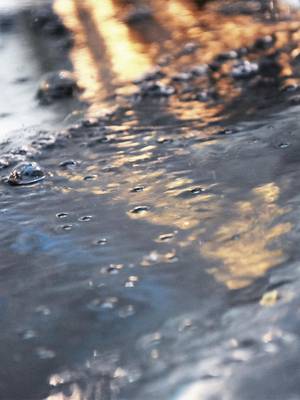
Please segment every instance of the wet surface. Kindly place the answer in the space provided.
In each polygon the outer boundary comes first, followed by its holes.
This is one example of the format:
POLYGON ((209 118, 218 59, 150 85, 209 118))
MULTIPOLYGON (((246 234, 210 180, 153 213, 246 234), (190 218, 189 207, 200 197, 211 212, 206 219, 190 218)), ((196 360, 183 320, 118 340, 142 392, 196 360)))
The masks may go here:
MULTIPOLYGON (((299 12, 280 2, 226 1, 196 2, 169 0, 163 11, 157 1, 133 2, 103 0, 100 8, 97 1, 56 0, 53 5, 56 15, 45 4, 14 11, 13 31, 1 33, 1 39, 10 52, 9 37, 21 25, 38 45, 42 68, 35 76, 36 85, 26 88, 31 112, 10 106, 11 124, 16 122, 16 113, 36 118, 35 136, 20 147, 13 137, 15 126, 3 125, 3 130, 10 139, 10 149, 2 147, 0 203, 1 229, 0 303, 1 340, 0 398, 6 400, 95 400, 164 399, 168 400, 229 399, 298 399, 300 391, 298 376, 300 343, 299 330, 299 198, 298 189, 299 109, 298 34, 299 12), (55 97, 55 101, 43 106, 35 98, 39 79, 50 71, 72 70, 72 98, 55 97), (21 158, 26 163, 37 162, 44 178, 33 184, 12 186, 6 181, 21 158), (64 42, 64 50, 57 56, 57 44, 64 42), (81 90, 73 94, 74 82, 81 90), (44 118, 52 120, 49 129, 44 118)), ((26 53, 34 46, 26 44, 26 53)))

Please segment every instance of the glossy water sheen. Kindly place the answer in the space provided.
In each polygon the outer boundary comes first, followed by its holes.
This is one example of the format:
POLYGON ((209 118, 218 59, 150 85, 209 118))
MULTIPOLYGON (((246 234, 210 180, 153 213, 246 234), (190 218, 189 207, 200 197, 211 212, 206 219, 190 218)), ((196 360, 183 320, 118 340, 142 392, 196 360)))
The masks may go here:
MULTIPOLYGON (((20 116, 34 117, 39 130, 47 130, 33 140, 31 152, 19 151, 15 158, 35 158, 45 174, 45 179, 33 185, 12 187, 3 180, 0 189, 0 258, 0 342, 0 398, 7 400, 204 400, 226 399, 293 400, 299 397, 299 226, 299 108, 298 11, 263 3, 266 7, 258 8, 256 2, 211 2, 199 9, 191 1, 169 0, 163 10, 159 1, 144 2, 152 9, 152 18, 143 10, 143 19, 136 24, 131 8, 120 1, 96 0, 55 0, 54 9, 73 34, 74 46, 57 54, 52 40, 43 32, 32 32, 28 18, 21 11, 11 31, 0 35, 9 52, 19 42, 18 29, 28 29, 31 40, 22 47, 29 53, 35 45, 40 49, 30 63, 41 57, 42 73, 71 66, 80 87, 79 100, 60 100, 46 107, 33 101, 26 112, 12 105, 8 109, 20 116), (242 59, 259 64, 259 71, 241 79, 232 74, 242 59), (64 128, 53 141, 54 122, 46 127, 45 116, 64 128), (252 50, 245 56, 235 56, 246 46, 252 50), (150 71, 152 75, 139 84, 140 77, 150 71), (70 120, 85 117, 72 127, 70 120), (10 35, 17 35, 10 45, 10 35)), ((33 99, 37 90, 29 85, 24 92, 33 99)), ((0 171, 4 178, 13 169, 13 165, 0 171)), ((8 125, 4 125, 9 139, 13 135, 8 125)), ((19 147, 12 139, 10 150, 19 147)))

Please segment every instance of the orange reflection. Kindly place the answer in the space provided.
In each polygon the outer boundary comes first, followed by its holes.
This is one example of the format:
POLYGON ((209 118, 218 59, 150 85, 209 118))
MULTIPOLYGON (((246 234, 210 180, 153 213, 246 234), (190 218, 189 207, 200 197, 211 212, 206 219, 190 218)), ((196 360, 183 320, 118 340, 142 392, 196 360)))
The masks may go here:
MULTIPOLYGON (((215 56, 222 52, 253 44, 257 38, 276 32, 277 41, 272 51, 283 48, 292 38, 296 42, 300 34, 289 30, 297 28, 298 22, 280 20, 272 25, 250 15, 227 15, 219 11, 220 2, 209 2, 204 9, 199 10, 188 0, 167 0, 162 8, 161 0, 150 1, 155 19, 166 32, 163 45, 154 40, 143 40, 143 32, 139 29, 139 35, 134 35, 134 30, 121 21, 119 17, 122 13, 121 7, 112 0, 55 0, 55 9, 67 25, 74 33, 75 45, 71 52, 71 59, 80 84, 85 88, 83 98, 89 101, 93 112, 103 108, 103 100, 117 92, 126 94, 132 90, 131 80, 139 77, 157 63, 159 56, 170 56, 171 61, 161 68, 167 74, 166 82, 174 74, 190 66, 213 61, 215 56), (190 41, 195 42, 199 49, 192 54, 178 55, 182 45, 190 41)), ((88 172, 101 175, 101 186, 98 181, 87 186, 77 185, 84 177, 74 174, 67 177, 75 188, 66 190, 89 191, 97 195, 113 191, 114 202, 127 202, 129 219, 143 218, 152 224, 180 229, 189 233, 186 244, 197 241, 206 230, 201 221, 212 219, 223 211, 217 196, 208 192, 196 197, 183 194, 192 189, 195 183, 188 177, 188 171, 179 176, 174 172, 167 172, 165 165, 170 155, 162 155, 155 159, 158 146, 156 140, 159 135, 158 129, 144 134, 142 146, 140 137, 134 133, 123 133, 114 137, 116 150, 110 157, 110 167, 118 170, 113 187, 104 177, 98 166, 88 172), (129 213, 132 207, 149 202, 156 205, 150 211, 142 214, 129 213), (130 191, 135 185, 145 184, 145 190, 134 197, 130 191)), ((291 229, 290 224, 278 224, 271 226, 274 219, 286 212, 276 204, 280 190, 273 182, 252 191, 249 201, 239 202, 235 205, 237 212, 233 220, 220 227, 211 240, 201 247, 201 255, 222 262, 224 267, 210 272, 231 289, 246 286, 269 269, 283 261, 285 256, 282 249, 273 246, 275 241, 291 229), (239 240, 230 240, 238 235, 239 240)), ((214 89, 223 102, 209 104, 198 101, 182 102, 176 95, 162 101, 154 101, 153 109, 140 110, 131 108, 131 127, 142 127, 147 113, 156 114, 165 107, 168 119, 185 121, 189 128, 194 120, 198 129, 210 122, 222 117, 223 106, 235 99, 240 99, 242 90, 230 77, 224 78, 217 72, 213 78, 205 78, 198 84, 200 89, 214 89)), ((282 75, 292 76, 291 58, 299 56, 300 49, 296 43, 291 51, 281 54, 282 75)), ((189 156, 189 149, 177 148, 172 155, 189 156)), ((202 150, 206 147, 208 155, 210 142, 200 144, 202 150)), ((188 138, 192 129, 187 129, 181 136, 188 138)), ((202 151, 202 157, 206 157, 206 153, 202 151)))
POLYGON ((290 231, 292 226, 290 223, 279 223, 274 225, 274 220, 287 211, 280 208, 276 203, 280 192, 279 187, 273 183, 269 183, 252 191, 253 196, 252 200, 239 202, 235 205, 236 209, 236 217, 222 225, 211 240, 203 244, 201 248, 201 254, 209 258, 221 261, 223 264, 223 268, 217 268, 210 271, 218 281, 225 283, 229 289, 236 289, 244 287, 253 282, 256 278, 264 275, 267 270, 278 265, 285 260, 285 255, 281 246, 276 246, 276 240, 286 233, 290 231))
POLYGON ((118 20, 117 16, 116 7, 111 0, 101 0, 101 8, 98 0, 86 0, 86 6, 94 17, 96 24, 100 34, 103 38, 112 63, 112 69, 120 81, 126 81, 131 80, 144 73, 152 67, 152 63, 150 57, 144 52, 144 48, 140 43, 136 43, 131 40, 127 26, 118 20))
POLYGON ((83 99, 93 101, 102 95, 103 86, 101 81, 98 76, 98 69, 96 61, 93 57, 84 25, 79 17, 74 0, 55 0, 53 7, 56 12, 62 18, 64 23, 73 34, 74 42, 74 47, 71 49, 70 56, 79 85, 85 89, 83 96, 83 99))

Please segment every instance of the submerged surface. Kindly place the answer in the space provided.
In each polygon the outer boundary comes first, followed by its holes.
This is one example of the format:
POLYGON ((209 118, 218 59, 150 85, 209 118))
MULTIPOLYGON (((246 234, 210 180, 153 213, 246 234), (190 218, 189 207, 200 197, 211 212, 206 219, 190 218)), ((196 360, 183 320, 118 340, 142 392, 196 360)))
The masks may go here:
POLYGON ((0 398, 6 400, 118 400, 281 399, 292 400, 299 398, 299 238, 299 86, 298 11, 274 2, 232 1, 206 3, 202 8, 191 1, 169 0, 163 11, 156 0, 142 2, 149 8, 137 9, 125 2, 108 0, 95 1, 56 0, 53 6, 56 14, 30 8, 14 11, 11 27, 0 32, 7 58, 28 56, 35 45, 41 58, 41 70, 34 69, 35 56, 25 63, 33 76, 21 98, 24 109, 16 104, 19 86, 12 86, 6 74, 15 74, 13 69, 0 72, 0 81, 13 103, 7 103, 2 131, 1 231, 0 302, 1 340, 0 398), (63 69, 72 70, 81 89, 72 99, 57 99, 49 105, 39 104, 35 96, 40 78, 45 74, 63 69), (32 185, 10 186, 5 179, 20 159, 40 164, 45 179, 32 185), (25 117, 23 124, 27 127, 35 120, 34 137, 15 140, 16 121, 25 117), (26 31, 32 42, 21 45, 23 53, 15 49, 26 31))

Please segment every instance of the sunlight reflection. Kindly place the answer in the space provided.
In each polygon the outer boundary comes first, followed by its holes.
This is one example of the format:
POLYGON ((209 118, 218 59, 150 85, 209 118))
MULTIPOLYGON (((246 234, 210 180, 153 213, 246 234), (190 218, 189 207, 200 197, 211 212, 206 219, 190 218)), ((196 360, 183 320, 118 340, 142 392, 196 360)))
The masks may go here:
POLYGON ((78 15, 74 0, 55 0, 53 8, 63 20, 65 25, 72 31, 74 40, 74 45, 71 50, 70 55, 74 70, 80 87, 84 88, 83 99, 93 101, 101 95, 103 88, 101 81, 98 78, 98 68, 96 62, 92 55, 85 28, 78 15))
POLYGON ((101 0, 101 8, 98 0, 87 0, 84 4, 94 18, 100 35, 103 39, 108 52, 109 52, 112 64, 112 69, 120 81, 126 81, 131 80, 144 73, 152 67, 152 63, 150 58, 144 51, 143 46, 139 43, 133 42, 130 37, 128 28, 125 24, 118 20, 115 7, 112 0, 101 0))
POLYGON ((244 287, 248 285, 258 277, 264 275, 267 270, 278 265, 285 260, 285 255, 282 246, 276 246, 276 239, 280 239, 281 236, 290 231, 292 227, 290 223, 280 223, 274 224, 274 220, 286 212, 276 204, 280 192, 279 188, 274 183, 270 183, 257 188, 252 191, 253 196, 252 200, 239 202, 235 205, 236 209, 236 216, 230 221, 220 227, 214 236, 210 241, 203 244, 201 248, 201 254, 209 258, 222 261, 224 267, 212 269, 210 271, 218 281, 225 283, 229 289, 236 289, 244 287))
MULTIPOLYGON (((218 54, 253 44, 257 38, 277 32, 277 41, 272 48, 273 52, 284 47, 290 40, 290 29, 296 27, 296 23, 284 20, 267 24, 263 21, 250 15, 228 15, 219 11, 220 2, 208 2, 204 12, 189 1, 168 0, 163 8, 160 0, 154 0, 150 2, 157 26, 162 27, 165 33, 164 44, 145 39, 142 29, 135 36, 134 29, 122 21, 122 4, 108 0, 55 0, 55 8, 66 24, 74 33, 75 45, 71 51, 71 59, 80 84, 85 90, 82 98, 90 102, 90 110, 103 110, 103 100, 111 95, 115 104, 118 99, 112 95, 132 93, 132 80, 149 71, 161 56, 170 56, 171 61, 161 68, 166 83, 176 86, 172 79, 173 75, 191 65, 192 58, 194 65, 212 62, 218 54), (197 51, 179 56, 182 46, 192 41, 197 44, 197 51)), ((213 91, 217 100, 200 101, 192 98, 185 102, 177 94, 168 98, 151 100, 153 104, 143 109, 139 103, 130 104, 130 119, 125 130, 111 135, 112 148, 106 143, 108 161, 105 171, 114 175, 114 187, 108 185, 109 180, 103 177, 104 167, 96 167, 88 172, 101 176, 101 185, 96 179, 85 186, 80 185, 85 176, 62 171, 61 176, 69 180, 70 186, 67 190, 88 191, 97 195, 111 192, 116 203, 124 202, 128 207, 128 217, 132 219, 142 218, 152 224, 168 226, 188 232, 187 239, 179 245, 199 241, 206 228, 205 221, 210 221, 222 212, 220 197, 208 191, 193 197, 194 180, 188 177, 190 170, 170 171, 165 167, 170 157, 189 157, 190 148, 182 146, 163 152, 158 141, 160 127, 170 131, 170 139, 176 136, 166 123, 190 122, 189 128, 180 133, 180 139, 190 139, 192 121, 197 128, 195 135, 200 137, 200 128, 209 133, 208 123, 224 117, 223 109, 235 99, 243 101, 243 86, 236 83, 228 73, 234 61, 230 60, 224 77, 221 72, 178 84, 184 94, 188 94, 196 85, 205 92, 213 91), (157 126, 140 135, 129 129, 145 126, 149 121, 149 114, 157 116, 157 126), (129 211, 140 204, 151 204, 150 212, 133 213, 129 211), (133 196, 131 189, 138 185, 146 186, 137 196, 133 196)), ((224 267, 210 271, 218 281, 225 283, 231 290, 245 286, 285 259, 284 251, 275 242, 292 228, 288 223, 272 223, 286 211, 277 205, 280 190, 273 182, 252 190, 250 200, 240 201, 235 204, 236 213, 233 219, 220 227, 209 242, 205 242, 201 248, 201 256, 222 262, 224 267)), ((282 68, 280 74, 292 76, 291 58, 299 55, 298 44, 289 52, 282 52, 279 58, 282 68)), ((210 157, 209 147, 212 142, 199 143, 203 160, 210 157)), ((94 158, 100 157, 95 151, 94 158)), ((297 33, 293 36, 296 42, 297 33)))

